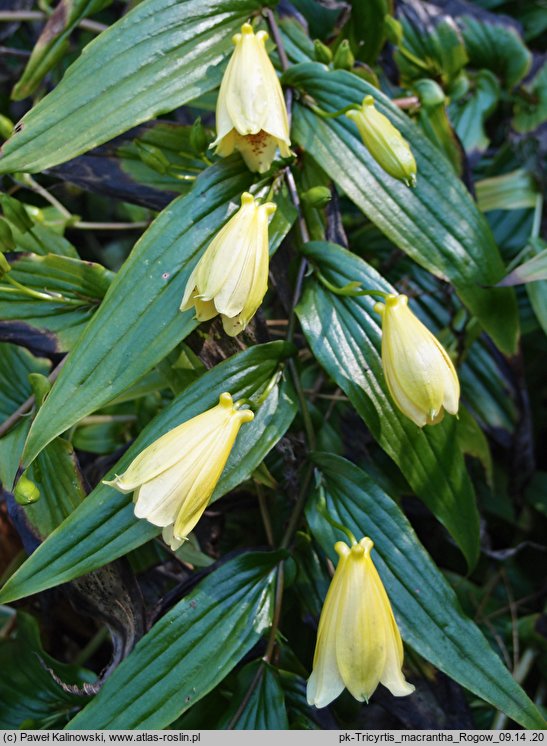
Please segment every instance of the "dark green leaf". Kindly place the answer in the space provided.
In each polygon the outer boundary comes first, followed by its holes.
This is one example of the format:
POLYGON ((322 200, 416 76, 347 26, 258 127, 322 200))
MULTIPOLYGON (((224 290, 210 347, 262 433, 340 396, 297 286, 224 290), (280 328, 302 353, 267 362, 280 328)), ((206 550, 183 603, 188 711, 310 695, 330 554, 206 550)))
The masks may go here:
POLYGON ((351 15, 349 23, 344 27, 344 31, 347 35, 352 45, 352 50, 357 59, 369 64, 375 63, 385 41, 385 27, 384 18, 390 12, 392 4, 391 0, 372 0, 368 2, 361 2, 361 0, 351 0, 351 15))
POLYGON ((215 728, 222 730, 230 729, 241 730, 287 730, 289 726, 285 704, 285 697, 279 681, 279 677, 276 669, 261 659, 246 665, 238 674, 235 689, 228 708, 215 728))
MULTIPOLYGON (((34 553, 10 579, 0 595, 5 600, 23 596, 77 577, 105 564, 139 546, 160 533, 160 529, 134 517, 131 495, 123 495, 101 482, 86 499, 34 553)), ((249 397, 269 381, 280 363, 292 349, 280 341, 264 345, 258 345, 218 365, 206 373, 180 395, 142 431, 139 437, 109 473, 111 477, 122 472, 141 450, 170 429, 216 404, 221 391, 229 391, 235 399, 249 397)), ((251 423, 242 429, 213 497, 217 499, 249 476, 278 441, 290 425, 295 413, 295 405, 284 386, 274 389, 251 423)))
MULTIPOLYGON (((335 520, 339 521, 360 538, 364 535, 370 536, 375 545, 373 558, 387 590, 404 640, 421 655, 462 685, 499 709, 526 728, 544 728, 544 719, 492 649, 478 628, 462 611, 454 593, 417 538, 410 524, 395 503, 374 483, 366 473, 344 459, 328 454, 316 454, 313 459, 324 475, 329 511, 335 520)), ((321 516, 311 504, 308 511, 309 524, 326 552, 334 559, 333 544, 342 537, 321 516)))
POLYGON ((223 68, 231 51, 231 36, 263 5, 255 0, 187 0, 181 3, 174 0, 144 0, 87 46, 78 60, 71 66, 58 86, 29 112, 15 128, 14 135, 3 145, 0 172, 26 171, 36 172, 68 160, 159 114, 172 110, 217 87, 220 82, 223 68), (105 76, 105 62, 109 72, 105 76))
POLYGON ((242 555, 220 566, 166 614, 137 645, 135 649, 107 680, 97 697, 69 723, 68 729, 109 729, 164 728, 215 687, 256 643, 271 623, 273 595, 274 567, 280 559, 279 553, 256 553, 242 555))
MULTIPOLYGON (((467 473, 462 455, 455 443, 456 419, 448 416, 439 425, 419 429, 395 407, 387 390, 380 357, 381 335, 379 317, 371 310, 375 302, 369 297, 338 296, 325 289, 317 280, 310 278, 305 287, 303 298, 297 310, 306 337, 316 358, 347 395, 380 445, 397 464, 415 492, 456 539, 470 566, 476 562, 479 548, 479 523, 472 484, 467 473)), ((393 288, 374 270, 360 259, 333 244, 314 242, 306 245, 306 253, 329 282, 340 288, 357 279, 366 287, 394 293, 393 288)))
POLYGON ((5 281, 0 286, 0 339, 8 339, 44 353, 65 352, 74 345, 94 311, 98 306, 109 287, 113 274, 100 265, 69 257, 52 254, 46 256, 19 253, 12 255, 10 276, 25 286, 46 296, 51 295, 51 299, 31 297, 23 292, 19 292, 5 281))
POLYGON ((115 278, 104 300, 71 353, 47 400, 38 414, 26 447, 25 459, 28 464, 50 440, 70 427, 80 419, 113 399, 149 371, 196 326, 192 310, 181 314, 179 307, 187 279, 199 255, 228 217, 239 205, 239 194, 249 185, 250 175, 243 167, 240 160, 233 159, 207 170, 198 181, 189 196, 179 198, 163 211, 141 238, 115 278))
POLYGON ((525 76, 531 65, 532 56, 515 28, 507 24, 488 19, 465 15, 458 18, 458 24, 461 29, 469 58, 470 65, 478 69, 486 69, 490 70, 500 77, 508 88, 512 88, 525 76))
POLYGON ((338 110, 369 95, 374 97, 380 111, 389 117, 410 143, 418 165, 417 187, 412 190, 386 174, 370 155, 362 143, 353 124, 346 118, 323 120, 305 106, 297 105, 294 112, 293 137, 319 164, 348 196, 391 241, 436 276, 450 280, 455 286, 462 300, 476 316, 501 349, 507 353, 514 352, 518 337, 518 322, 516 302, 513 293, 503 289, 484 289, 478 286, 495 284, 504 273, 504 266, 487 224, 447 162, 410 120, 374 88, 350 73, 343 71, 329 72, 320 64, 304 64, 293 67, 285 77, 287 82, 311 94, 323 109, 338 110))
POLYGON ((35 357, 26 350, 12 344, 0 343, 0 422, 4 421, 11 414, 32 395, 32 389, 27 376, 31 373, 48 374, 51 365, 47 360, 35 357))
POLYGON ((156 121, 145 124, 133 129, 125 135, 86 154, 51 169, 54 175, 87 190, 133 203, 157 210, 162 209, 178 195, 189 193, 195 178, 207 165, 191 151, 189 141, 190 127, 171 122, 156 121), (144 162, 139 152, 139 145, 157 147, 169 163, 167 170, 160 172, 144 162))
POLYGON ((0 679, 0 728, 14 730, 21 728, 34 728, 59 727, 69 718, 75 707, 84 703, 86 698, 66 692, 53 678, 48 667, 64 682, 81 686, 85 681, 92 681, 92 674, 54 660, 42 649, 38 624, 33 617, 19 610, 17 617, 17 634, 15 639, 0 639, 0 665, 2 672, 0 679))

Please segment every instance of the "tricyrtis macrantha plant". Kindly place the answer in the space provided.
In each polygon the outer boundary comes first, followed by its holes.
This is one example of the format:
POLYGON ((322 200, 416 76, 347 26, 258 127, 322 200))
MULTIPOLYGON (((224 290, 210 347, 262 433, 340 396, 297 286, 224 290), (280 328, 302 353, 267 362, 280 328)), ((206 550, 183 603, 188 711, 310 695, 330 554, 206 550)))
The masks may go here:
POLYGON ((267 32, 261 30, 255 35, 251 25, 247 23, 241 27, 241 33, 234 36, 235 49, 223 77, 217 102, 216 113, 217 138, 211 146, 216 146, 216 153, 221 156, 228 156, 235 150, 239 151, 251 171, 262 173, 269 169, 278 146, 282 157, 291 156, 288 117, 282 90, 276 73, 265 48, 265 43, 268 38, 267 32))
POLYGON ((323 708, 338 697, 345 687, 359 701, 368 701, 380 683, 387 687, 394 696, 405 696, 414 692, 414 686, 406 682, 402 672, 403 658, 403 645, 387 594, 370 555, 373 545, 371 538, 364 538, 350 546, 343 542, 337 542, 335 546, 339 561, 325 600, 320 619, 312 673, 308 681, 307 690, 308 703, 323 708))
POLYGON ((188 280, 181 305, 182 311, 195 307, 196 319, 202 322, 220 314, 225 332, 232 337, 243 331, 259 307, 267 290, 269 261, 268 220, 277 208, 274 203, 259 204, 250 193, 243 193, 239 210, 215 237, 202 256, 188 280))
POLYGON ((164 529, 164 539, 174 548, 180 545, 200 519, 218 482, 242 424, 251 421, 254 416, 250 410, 234 404, 230 393, 222 393, 218 405, 191 419, 168 432, 142 451, 123 474, 106 483, 125 493, 134 492, 135 516, 164 529))
POLYGON ((457 373, 447 353, 436 338, 408 307, 408 298, 404 295, 388 295, 383 303, 376 303, 373 309, 382 316, 383 335, 382 340, 382 360, 385 377, 391 395, 398 408, 420 428, 427 424, 436 424, 442 420, 445 410, 451 414, 457 414, 459 405, 460 387, 457 373))

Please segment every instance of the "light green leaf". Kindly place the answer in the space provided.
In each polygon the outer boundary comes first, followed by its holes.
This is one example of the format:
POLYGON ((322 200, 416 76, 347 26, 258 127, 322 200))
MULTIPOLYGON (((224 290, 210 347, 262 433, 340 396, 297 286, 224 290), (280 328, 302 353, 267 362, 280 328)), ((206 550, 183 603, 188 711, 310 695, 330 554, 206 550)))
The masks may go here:
POLYGON ((32 345, 33 350, 45 353, 65 352, 74 345, 94 311, 98 306, 109 287, 113 274, 100 265, 69 257, 52 254, 42 255, 18 253, 13 255, 10 262, 12 269, 10 276, 25 286, 46 296, 50 295, 51 299, 32 297, 16 289, 5 280, 0 285, 0 338, 9 339, 24 345, 32 345))
POLYGON ((399 18, 403 28, 403 38, 401 44, 395 48, 394 59, 400 71, 403 82, 407 84, 425 76, 441 80, 443 84, 448 85, 458 76, 468 59, 462 35, 453 18, 434 5, 421 3, 407 4, 399 5, 399 18))
MULTIPOLYGON (((391 498, 386 495, 364 471, 338 456, 318 453, 313 458, 323 475, 329 511, 334 519, 347 526, 359 538, 369 536, 374 542, 373 558, 387 590, 404 640, 423 657, 456 681, 506 714, 525 728, 543 728, 545 724, 542 716, 493 651, 479 629, 462 611, 454 593, 419 541, 407 519, 391 498)), ((312 530, 328 555, 334 560, 333 544, 342 538, 339 531, 332 529, 311 503, 307 513, 312 530)))
POLYGON ((12 92, 12 99, 21 100, 33 94, 48 71, 59 62, 67 51, 68 37, 80 20, 97 12, 109 4, 112 0, 61 0, 49 18, 36 43, 22 75, 12 92))
POLYGON ((374 88, 350 73, 343 71, 330 72, 319 64, 303 64, 290 68, 284 81, 312 95, 321 108, 332 111, 359 101, 367 94, 374 97, 379 110, 387 116, 410 143, 418 165, 417 187, 412 190, 386 174, 364 147, 353 124, 345 117, 323 120, 302 104, 294 108, 293 137, 319 164, 346 194, 389 239, 421 265, 437 276, 452 282, 461 298, 504 352, 514 353, 518 338, 518 316, 514 294, 506 289, 485 289, 479 286, 494 285, 504 273, 504 266, 488 225, 472 201, 462 182, 456 177, 447 161, 411 121, 374 88))
POLYGON ((200 254, 231 213, 239 207, 239 196, 249 185, 250 175, 243 167, 239 159, 230 159, 204 172, 189 195, 176 199, 158 217, 140 239, 112 283, 103 301, 73 349, 49 396, 38 414, 29 436, 24 457, 27 465, 51 439, 66 430, 83 417, 115 398, 152 368, 197 326, 192 311, 181 313, 179 307, 187 279, 200 254))
POLYGON ((287 730, 289 726, 285 704, 284 692, 280 684, 277 669, 260 659, 247 665, 238 673, 235 689, 228 708, 215 727, 220 730, 287 730), (241 705, 245 700, 245 705, 240 711, 241 705))
POLYGON ((471 78, 471 89, 465 96, 452 102, 449 108, 450 118, 465 149, 468 153, 475 150, 484 151, 488 146, 490 141, 484 126, 486 121, 496 108, 501 92, 499 83, 496 77, 488 70, 481 70, 471 78))
POLYGON ((491 210, 512 210, 535 207, 538 195, 537 185, 531 173, 523 169, 519 169, 508 173, 475 181, 475 187, 479 209, 484 212, 491 210))
POLYGON ((547 280, 547 247, 536 255, 521 264, 510 272, 499 284, 502 286, 512 286, 547 280))
POLYGON ((274 567, 281 558, 280 553, 246 553, 221 565, 158 621, 108 679, 95 699, 68 724, 68 729, 157 729, 166 727, 216 686, 257 642, 271 623, 273 600, 274 567))
MULTIPOLYGON (((377 441, 399 467, 415 492, 454 537, 471 567, 477 560, 479 548, 479 522, 473 487, 466 470, 463 457, 455 442, 456 420, 448 415, 441 424, 420 429, 396 408, 387 390, 380 357, 381 337, 379 316, 372 311, 374 301, 369 297, 336 296, 315 279, 311 277, 306 284, 302 300, 297 310, 305 335, 317 360, 347 395, 377 441)), ((395 291, 377 272, 359 258, 333 244, 313 242, 306 245, 306 254, 329 282, 338 287, 342 287, 352 281, 359 280, 364 288, 375 288, 389 293, 395 291)))
POLYGON ((168 112, 217 87, 232 47, 231 36, 264 5, 253 0, 144 0, 86 46, 80 57, 69 69, 57 87, 34 107, 16 126, 13 135, 3 146, 0 167, 2 173, 17 171, 37 172, 68 160, 159 114, 168 112))
MULTIPOLYGON (((85 500, 31 556, 8 581, 0 594, 4 600, 17 598, 72 579, 99 567, 143 544, 160 533, 160 529, 134 517, 131 495, 124 495, 101 482, 85 500)), ((256 345, 216 366, 192 384, 147 426, 117 464, 108 473, 105 478, 112 478, 123 471, 139 452, 170 429, 215 405, 221 392, 229 391, 235 399, 248 397, 266 385, 283 359, 291 352, 291 347, 280 341, 263 345, 256 345)), ((274 388, 252 422, 243 426, 212 499, 216 500, 241 482, 248 478, 289 427, 295 414, 296 406, 285 386, 274 388)))
MULTIPOLYGON (((531 81, 522 86, 522 90, 516 92, 516 100, 514 106, 514 117, 512 123, 513 128, 518 132, 525 133, 532 131, 539 127, 547 121, 547 62, 544 62, 531 81)), ((542 13, 547 20, 547 16, 542 8, 542 13)))
POLYGON ((19 511, 31 525, 34 534, 43 539, 53 532, 82 502, 86 495, 82 476, 71 444, 61 438, 57 438, 45 448, 27 471, 26 476, 32 480, 40 491, 40 497, 37 502, 27 506, 20 506, 19 511))

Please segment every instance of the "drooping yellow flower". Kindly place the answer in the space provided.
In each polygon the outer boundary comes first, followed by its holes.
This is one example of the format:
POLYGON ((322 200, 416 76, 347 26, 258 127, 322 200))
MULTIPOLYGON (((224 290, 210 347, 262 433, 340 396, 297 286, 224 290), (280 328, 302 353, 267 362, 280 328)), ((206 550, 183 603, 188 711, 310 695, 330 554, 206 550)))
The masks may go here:
POLYGON ((239 151, 251 171, 262 173, 270 168, 277 146, 283 157, 291 156, 288 117, 282 90, 274 68, 264 47, 269 34, 261 30, 255 35, 251 24, 245 23, 241 28, 241 32, 233 37, 235 48, 223 77, 217 102, 216 113, 217 138, 211 146, 216 146, 216 153, 221 156, 228 156, 235 150, 239 151))
POLYGON ((373 97, 369 95, 364 98, 360 109, 347 111, 347 117, 354 121, 365 145, 373 157, 388 174, 410 186, 415 186, 416 180, 417 166, 411 148, 406 140, 388 118, 375 108, 373 97))
POLYGON ((350 547, 343 542, 337 542, 335 546, 339 561, 325 600, 320 619, 312 672, 307 685, 308 704, 323 708, 338 697, 345 687, 359 701, 368 701, 380 682, 395 696, 404 696, 414 692, 414 687, 406 681, 402 672, 403 648, 399 631, 384 587, 370 556, 373 543, 368 537, 350 547))
POLYGON ((164 528, 164 539, 176 549, 197 523, 205 509, 220 477, 235 441, 241 425, 252 420, 255 415, 248 409, 243 409, 234 404, 230 393, 222 393, 218 405, 172 429, 142 451, 123 474, 106 483, 125 493, 134 492, 135 516, 147 520, 154 525, 164 528))
POLYGON ((408 298, 404 295, 388 295, 384 303, 376 303, 373 309, 382 316, 383 335, 382 340, 382 359, 385 378, 391 395, 398 408, 419 427, 429 424, 436 424, 442 420, 445 410, 451 414, 457 414, 459 402, 460 388, 457 373, 447 353, 436 338, 408 307, 408 298))
POLYGON ((268 218, 277 210, 274 203, 258 204, 250 193, 243 193, 239 210, 215 237, 206 250, 193 271, 187 283, 180 309, 184 311, 194 306, 198 321, 206 321, 220 313, 225 332, 231 336, 235 336, 244 329, 256 312, 262 301, 267 289, 269 261, 268 240, 268 218))

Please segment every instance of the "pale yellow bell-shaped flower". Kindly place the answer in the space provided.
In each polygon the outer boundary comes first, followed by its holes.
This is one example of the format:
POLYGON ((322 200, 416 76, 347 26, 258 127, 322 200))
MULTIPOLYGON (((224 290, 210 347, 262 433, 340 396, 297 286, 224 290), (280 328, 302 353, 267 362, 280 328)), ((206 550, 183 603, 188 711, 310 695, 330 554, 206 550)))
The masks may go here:
POLYGON ((382 316, 383 335, 381 352, 384 373, 391 396, 398 408, 419 427, 429 424, 436 424, 442 420, 445 410, 451 414, 457 414, 459 405, 460 387, 458 377, 453 364, 443 347, 435 337, 408 307, 408 298, 404 295, 388 295, 384 303, 376 303, 373 309, 382 316))
POLYGON ((400 634, 384 587, 370 556, 373 543, 369 538, 364 538, 349 548, 344 542, 337 542, 334 548, 339 556, 339 561, 325 600, 320 619, 312 672, 307 685, 307 699, 309 704, 320 708, 326 706, 341 694, 345 687, 359 701, 368 701, 380 682, 395 696, 404 696, 414 692, 414 686, 406 682, 402 672, 403 648, 400 634))
POLYGON ((198 321, 206 321, 220 313, 225 333, 234 337, 245 328, 258 309, 267 290, 269 261, 268 218, 277 210, 274 203, 259 204, 250 193, 243 193, 239 210, 217 234, 204 253, 189 278, 180 307, 182 312, 194 306, 198 321))
POLYGON ((364 98, 360 109, 347 112, 346 116, 355 122, 364 144, 372 156, 388 174, 410 186, 415 186, 416 180, 417 166, 411 148, 406 140, 388 118, 376 109, 373 97, 369 95, 364 98))
POLYGON ((255 35, 251 24, 245 23, 241 28, 241 32, 233 37, 235 48, 223 77, 217 102, 216 113, 217 138, 211 147, 216 146, 216 153, 221 156, 229 156, 235 149, 240 152, 248 168, 252 171, 263 173, 270 168, 277 146, 283 158, 291 155, 288 116, 280 83, 264 46, 269 34, 261 30, 255 35))
POLYGON ((254 416, 251 410, 235 406, 230 393, 222 393, 218 405, 172 429, 142 451, 133 461, 124 473, 105 483, 124 493, 134 492, 135 516, 164 529, 164 538, 175 550, 198 522, 206 507, 220 477, 233 446, 241 425, 252 420, 254 416))

